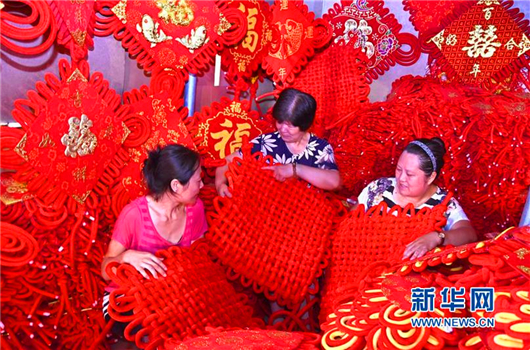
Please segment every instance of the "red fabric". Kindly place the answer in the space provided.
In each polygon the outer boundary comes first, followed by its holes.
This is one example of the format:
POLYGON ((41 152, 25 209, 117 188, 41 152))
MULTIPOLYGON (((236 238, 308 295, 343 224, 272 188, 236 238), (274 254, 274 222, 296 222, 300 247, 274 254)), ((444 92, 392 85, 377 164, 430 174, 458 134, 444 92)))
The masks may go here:
POLYGON ((355 49, 350 46, 330 46, 321 53, 317 53, 295 80, 292 87, 311 94, 317 100, 317 108, 315 118, 311 131, 320 137, 326 138, 329 133, 327 129, 341 118, 368 103, 368 96, 371 90, 365 78, 366 70, 366 56, 361 53, 359 48, 355 49))
POLYGON ((75 61, 86 58, 89 48, 93 48, 93 39, 95 19, 95 15, 94 0, 78 1, 47 0, 51 8, 54 12, 58 25, 57 42, 67 48, 70 52, 71 57, 75 61))
POLYGON ((196 149, 195 141, 190 134, 196 131, 192 118, 187 118, 188 110, 183 106, 184 102, 181 98, 175 99, 166 93, 150 93, 148 87, 144 86, 138 89, 124 94, 124 99, 131 109, 124 122, 131 132, 124 145, 131 158, 122 172, 122 182, 132 199, 146 194, 147 190, 141 174, 144 162, 149 152, 159 146, 164 146, 172 143, 184 145, 192 149, 196 149))
MULTIPOLYGON (((210 243, 213 252, 223 264, 228 265, 236 277, 240 276, 244 285, 253 285, 255 292, 264 292, 266 297, 282 305, 295 306, 310 292, 315 293, 310 287, 321 274, 326 262, 326 253, 330 232, 336 211, 332 203, 314 188, 308 189, 306 183, 296 180, 289 180, 283 183, 277 182, 270 173, 261 169, 268 164, 259 152, 251 157, 249 148, 244 148, 244 159, 235 158, 230 164, 227 174, 231 186, 232 198, 217 197, 214 201, 216 212, 211 214, 210 229, 206 236, 210 243)), ((268 156, 268 160, 272 165, 272 157, 268 156)))
POLYGON ((332 45, 339 46, 350 46, 361 49, 367 56, 368 66, 366 77, 369 83, 376 79, 397 63, 404 65, 413 65, 419 58, 421 53, 417 38, 410 33, 400 33, 402 27, 397 21, 394 15, 390 13, 388 9, 384 7, 384 1, 355 1, 343 0, 341 4, 336 4, 322 17, 331 24, 333 32, 332 45), (408 51, 402 50, 405 45, 410 47, 408 51))
POLYGON ((202 242, 196 242, 191 248, 185 249, 174 247, 158 252, 158 256, 164 259, 164 264, 168 267, 167 277, 146 280, 130 265, 108 264, 107 271, 113 281, 121 287, 110 294, 108 314, 117 321, 130 322, 125 331, 125 337, 130 341, 135 340, 137 346, 143 349, 155 349, 171 337, 180 340, 193 336, 206 335, 206 326, 219 327, 239 327, 259 325, 260 321, 251 319, 252 310, 246 303, 246 296, 236 293, 227 280, 222 268, 209 259, 207 246, 202 242), (140 324, 142 329, 135 335, 130 334, 140 324), (134 315, 127 315, 129 311, 133 311, 134 315), (142 339, 148 335, 147 342, 142 339), (117 272, 111 272, 117 266, 117 272))
POLYGON ((27 181, 29 188, 41 197, 51 200, 49 190, 59 191, 70 196, 82 204, 87 199, 96 184, 119 150, 129 131, 122 122, 129 109, 121 105, 119 96, 109 88, 101 73, 95 72, 89 75, 89 66, 84 60, 78 67, 70 66, 64 59, 59 62, 60 78, 50 74, 46 76, 47 84, 37 83, 37 91, 28 91, 29 100, 16 100, 13 115, 23 126, 26 133, 14 150, 28 162, 29 168, 16 174, 16 180, 27 181))
POLYGON ((451 80, 460 82, 489 85, 500 82, 507 78, 524 67, 528 67, 528 50, 530 50, 530 29, 527 22, 523 21, 518 9, 510 9, 514 2, 508 1, 499 1, 487 2, 483 1, 470 8, 458 17, 449 17, 442 26, 443 30, 437 33, 430 40, 433 44, 431 48, 432 57, 451 80))
POLYGON ((321 18, 314 20, 314 13, 308 11, 307 6, 300 0, 276 0, 272 8, 273 37, 268 54, 263 60, 262 65, 267 74, 271 76, 273 81, 277 83, 292 83, 296 76, 303 68, 307 63, 309 58, 313 56, 315 49, 324 47, 329 41, 331 37, 331 29, 329 24, 321 18))
POLYGON ((184 341, 177 341, 170 339, 164 343, 164 350, 197 350, 205 348, 223 350, 241 349, 250 350, 303 349, 317 349, 319 335, 310 333, 299 333, 285 332, 273 330, 228 330, 213 332, 208 335, 194 338, 184 341))
POLYGON ((407 244, 427 233, 434 231, 441 231, 447 220, 444 215, 450 195, 448 195, 442 204, 432 208, 423 208, 417 213, 412 205, 402 208, 398 206, 389 209, 385 201, 365 212, 365 206, 361 205, 342 220, 332 238, 331 243, 331 256, 329 266, 325 276, 322 295, 321 312, 321 319, 323 319, 331 312, 333 304, 342 296, 345 290, 355 290, 364 276, 376 272, 378 266, 390 266, 402 261, 402 256, 407 244))
POLYGON ((183 69, 194 74, 200 74, 208 69, 209 64, 213 62, 213 58, 224 46, 235 44, 242 39, 246 32, 246 19, 240 11, 233 9, 228 9, 224 1, 206 1, 190 0, 179 2, 131 1, 114 1, 98 2, 98 10, 99 14, 96 20, 96 35, 104 36, 113 33, 129 53, 135 57, 144 70, 149 71, 167 67, 179 70, 183 69))
POLYGON ((6 1, 2 2, 2 8, 0 11, 0 18, 2 30, 0 37, 0 44, 15 52, 25 55, 38 55, 49 49, 55 41, 57 34, 57 24, 49 5, 44 1, 20 0, 16 1, 6 1), (47 35, 45 40, 35 46, 28 46, 25 42, 34 42, 37 38, 47 35), (21 15, 20 6, 23 5, 30 9, 27 15, 21 15))
POLYGON ((193 116, 197 125, 197 137, 200 143, 199 150, 204 161, 206 167, 217 166, 224 164, 224 158, 233 153, 241 147, 245 138, 250 140, 261 134, 265 133, 270 130, 271 126, 270 124, 260 119, 257 112, 251 110, 251 103, 247 100, 233 100, 223 97, 220 102, 215 102, 210 106, 205 107, 193 116))
POLYGON ((242 41, 237 45, 226 48, 221 54, 223 69, 233 80, 236 77, 249 80, 259 67, 263 58, 268 52, 270 43, 272 39, 271 16, 272 16, 269 5, 264 0, 229 0, 228 5, 230 8, 237 9, 243 13, 246 17, 247 23, 247 31, 242 41))
POLYGON ((322 339, 323 349, 334 349, 347 344, 352 348, 362 347, 367 344, 369 349, 380 348, 404 349, 413 348, 442 349, 456 346, 460 349, 470 350, 476 348, 473 343, 492 349, 525 348, 529 346, 527 318, 530 314, 530 302, 528 291, 529 276, 524 274, 522 270, 508 265, 505 256, 508 251, 520 251, 530 255, 530 227, 524 227, 503 233, 494 240, 476 243, 470 255, 435 266, 418 274, 412 271, 405 276, 394 275, 392 268, 378 278, 365 278, 358 293, 345 296, 343 304, 337 307, 322 327, 325 332, 322 339), (466 309, 451 312, 440 308, 441 299, 439 295, 435 300, 435 312, 410 312, 409 299, 402 303, 402 298, 407 299, 412 287, 434 287, 438 294, 444 287, 466 288, 466 309), (496 323, 493 329, 482 329, 470 328, 454 329, 449 333, 442 328, 412 328, 410 318, 415 317, 441 317, 495 317, 496 323), (495 296, 493 312, 478 311, 470 312, 469 287, 494 287, 495 296))

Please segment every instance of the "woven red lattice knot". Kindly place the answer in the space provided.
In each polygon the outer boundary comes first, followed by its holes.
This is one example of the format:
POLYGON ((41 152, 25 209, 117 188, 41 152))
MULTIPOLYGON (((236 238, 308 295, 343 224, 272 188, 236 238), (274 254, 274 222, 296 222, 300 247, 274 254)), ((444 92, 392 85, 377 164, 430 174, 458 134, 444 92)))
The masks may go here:
POLYGON ((445 213, 447 200, 451 197, 448 195, 442 204, 432 208, 423 208, 416 213, 411 203, 404 208, 397 206, 389 209, 385 201, 371 208, 366 213, 363 204, 347 216, 339 225, 337 231, 332 237, 331 258, 328 270, 325 277, 321 308, 323 317, 327 316, 333 303, 348 289, 356 289, 361 278, 372 270, 377 265, 383 262, 388 266, 401 260, 406 244, 427 233, 434 231, 441 231, 446 222, 445 213))
POLYGON ((146 280, 130 265, 109 264, 107 270, 112 280, 118 284, 119 288, 110 294, 109 314, 113 319, 122 322, 130 322, 125 331, 125 337, 141 348, 155 349, 167 339, 172 338, 181 340, 189 336, 196 336, 206 334, 205 327, 238 327, 259 325, 259 321, 251 319, 252 309, 246 305, 246 296, 237 294, 227 280, 223 268, 209 259, 207 245, 197 241, 189 250, 176 247, 157 252, 157 256, 164 258, 164 263, 168 268, 167 277, 163 278, 146 280), (139 325, 143 328, 133 336, 132 331, 139 325), (142 337, 148 335, 148 342, 144 343, 142 337), (117 266, 116 273, 111 271, 117 266), (126 315, 132 311, 134 315, 126 315))
POLYGON ((236 158, 231 164, 227 173, 232 189, 232 198, 216 198, 214 202, 215 212, 210 217, 210 229, 207 235, 214 253, 239 276, 247 287, 252 284, 256 292, 264 292, 266 297, 272 300, 277 300, 280 304, 293 305, 301 301, 308 291, 315 278, 319 276, 324 265, 329 236, 335 213, 335 209, 322 193, 312 188, 308 189, 306 183, 296 180, 289 180, 283 183, 276 181, 269 171, 260 169, 273 161, 271 157, 264 158, 260 153, 250 156, 248 148, 244 152, 244 159, 236 158))

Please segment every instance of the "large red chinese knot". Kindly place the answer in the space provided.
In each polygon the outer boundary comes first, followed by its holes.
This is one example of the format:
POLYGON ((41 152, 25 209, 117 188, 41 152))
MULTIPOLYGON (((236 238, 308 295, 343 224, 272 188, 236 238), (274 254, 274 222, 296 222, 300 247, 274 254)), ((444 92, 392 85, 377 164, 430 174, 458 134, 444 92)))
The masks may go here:
POLYGON ((517 9, 511 9, 512 1, 487 0, 480 0, 459 17, 447 19, 442 30, 430 39, 432 57, 440 67, 450 78, 460 82, 489 85, 495 82, 499 82, 517 72, 522 68, 528 67, 529 60, 528 55, 530 48, 530 28, 527 21, 523 21, 523 17, 517 9))
POLYGON ((276 0, 273 6, 272 22, 274 25, 273 37, 268 54, 263 61, 263 67, 268 75, 272 76, 272 80, 278 83, 292 83, 295 77, 307 63, 309 58, 313 56, 316 49, 324 47, 329 41, 331 37, 331 29, 329 24, 321 18, 314 20, 314 13, 308 11, 307 6, 300 0, 276 0))
POLYGON ((246 33, 246 19, 241 11, 228 8, 224 1, 202 1, 192 0, 170 1, 139 1, 116 0, 112 1, 98 2, 99 15, 96 22, 96 35, 104 36, 113 34, 146 71, 162 67, 169 67, 178 70, 182 69, 194 74, 206 71, 214 56, 225 46, 236 44, 246 33))
POLYGON ((107 185, 119 174, 114 173, 103 176, 105 170, 111 163, 115 154, 122 158, 124 154, 118 153, 129 132, 123 121, 129 109, 120 103, 120 96, 108 88, 109 84, 98 71, 89 75, 89 66, 85 61, 81 61, 78 66, 70 66, 66 60, 61 60, 59 64, 60 78, 50 74, 46 74, 46 83, 37 83, 37 91, 28 91, 28 100, 16 100, 13 115, 26 132, 14 150, 27 162, 25 168, 19 170, 15 176, 16 180, 28 183, 28 189, 49 202, 62 198, 68 195, 81 203, 85 201, 98 181, 108 177, 107 185))

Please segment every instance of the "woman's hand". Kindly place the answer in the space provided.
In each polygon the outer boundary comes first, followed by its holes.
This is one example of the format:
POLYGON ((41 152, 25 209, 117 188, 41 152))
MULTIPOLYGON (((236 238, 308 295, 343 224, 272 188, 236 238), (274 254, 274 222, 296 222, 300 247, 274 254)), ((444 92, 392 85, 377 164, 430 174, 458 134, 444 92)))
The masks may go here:
POLYGON ((231 198, 232 196, 232 195, 227 184, 226 183, 222 183, 215 187, 219 196, 231 198))
POLYGON ((277 181, 283 182, 294 175, 293 172, 293 165, 291 164, 284 164, 286 165, 268 166, 264 167, 261 169, 269 170, 273 171, 273 175, 277 181))
POLYGON ((414 260, 423 256, 429 251, 441 244, 441 239, 438 235, 438 233, 433 231, 418 238, 414 241, 408 244, 403 255, 403 260, 404 260, 410 257, 410 260, 414 260))
POLYGON ((128 250, 123 253, 122 262, 127 263, 131 265, 146 279, 150 279, 148 275, 145 270, 148 270, 156 279, 160 275, 166 277, 167 267, 163 263, 161 259, 150 253, 133 250, 128 250))

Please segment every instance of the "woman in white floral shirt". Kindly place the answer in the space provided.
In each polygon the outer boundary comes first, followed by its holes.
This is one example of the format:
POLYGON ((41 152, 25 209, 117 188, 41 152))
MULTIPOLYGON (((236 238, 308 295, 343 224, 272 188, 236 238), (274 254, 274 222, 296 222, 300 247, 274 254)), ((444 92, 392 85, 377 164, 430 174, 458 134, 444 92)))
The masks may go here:
MULTIPOLYGON (((375 206, 384 201, 391 207, 398 205, 404 207, 411 202, 417 210, 426 207, 432 207, 443 202, 447 194, 446 191, 433 184, 444 164, 443 156, 446 152, 444 142, 438 137, 430 139, 418 139, 409 144, 399 158, 394 178, 381 178, 371 183, 363 189, 358 199, 359 204, 363 204, 367 211, 370 207, 375 206)), ((408 244, 402 259, 414 259, 419 258, 432 249, 440 245, 451 245, 458 246, 477 241, 477 236, 466 215, 456 199, 451 198, 448 203, 446 212, 447 222, 442 232, 430 232, 408 244)))
MULTIPOLYGON (((316 108, 316 101, 311 95, 289 87, 281 92, 278 99, 273 108, 272 114, 276 121, 277 132, 261 135, 251 141, 253 144, 252 153, 259 152, 272 156, 275 165, 264 168, 273 172, 276 179, 281 182, 292 177, 299 177, 316 187, 326 190, 335 190, 340 186, 341 180, 338 168, 335 162, 333 148, 328 142, 308 132, 314 120, 316 108)), ((231 196, 227 184, 226 173, 228 165, 216 169, 216 188, 220 196, 231 196)), ((226 157, 227 162, 231 162, 236 155, 241 156, 240 151, 226 157)))

